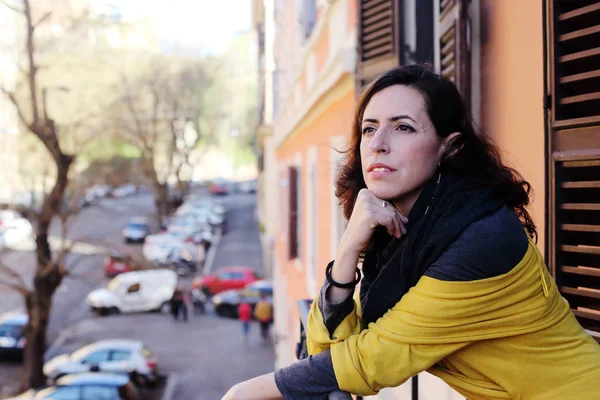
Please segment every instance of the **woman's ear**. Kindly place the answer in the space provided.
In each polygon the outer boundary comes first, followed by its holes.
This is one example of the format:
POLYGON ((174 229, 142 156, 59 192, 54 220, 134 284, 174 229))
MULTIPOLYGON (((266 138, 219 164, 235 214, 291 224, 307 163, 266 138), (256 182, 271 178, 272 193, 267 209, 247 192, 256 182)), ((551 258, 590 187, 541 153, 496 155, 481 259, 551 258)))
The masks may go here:
POLYGON ((461 133, 459 132, 454 132, 449 135, 442 140, 440 146, 438 157, 441 160, 446 150, 446 149, 450 143, 461 135, 461 133))

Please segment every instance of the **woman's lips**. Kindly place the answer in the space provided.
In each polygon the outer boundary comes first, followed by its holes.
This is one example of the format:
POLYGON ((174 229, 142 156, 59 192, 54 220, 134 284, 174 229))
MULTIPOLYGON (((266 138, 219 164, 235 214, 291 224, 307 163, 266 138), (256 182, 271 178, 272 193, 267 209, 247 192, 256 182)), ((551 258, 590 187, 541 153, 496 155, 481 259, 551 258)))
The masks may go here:
POLYGON ((379 168, 375 168, 371 170, 370 169, 369 175, 373 178, 382 178, 387 176, 396 171, 391 169, 381 167, 379 168))

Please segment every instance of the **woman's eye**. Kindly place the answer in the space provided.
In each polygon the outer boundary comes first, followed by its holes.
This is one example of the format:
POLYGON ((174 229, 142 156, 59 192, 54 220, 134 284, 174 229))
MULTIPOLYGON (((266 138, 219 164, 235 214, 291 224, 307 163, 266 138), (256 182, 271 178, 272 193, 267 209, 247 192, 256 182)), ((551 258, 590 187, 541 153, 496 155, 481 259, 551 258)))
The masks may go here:
POLYGON ((403 124, 397 127, 398 130, 406 132, 413 132, 414 130, 411 126, 403 124))
POLYGON ((375 128, 371 127, 367 127, 363 128, 363 132, 362 130, 363 135, 375 132, 375 128))

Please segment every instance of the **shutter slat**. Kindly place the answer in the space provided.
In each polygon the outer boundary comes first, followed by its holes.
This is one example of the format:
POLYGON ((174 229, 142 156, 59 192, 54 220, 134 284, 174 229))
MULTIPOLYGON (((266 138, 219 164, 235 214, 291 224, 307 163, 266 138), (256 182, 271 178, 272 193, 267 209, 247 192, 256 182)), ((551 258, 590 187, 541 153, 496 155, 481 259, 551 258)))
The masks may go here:
POLYGON ((600 47, 596 47, 591 49, 577 52, 559 57, 558 60, 561 63, 565 63, 592 57, 600 55, 600 47))
POLYGON ((384 1, 379 4, 374 5, 369 7, 365 6, 363 6, 362 17, 363 15, 363 20, 370 17, 374 15, 382 12, 385 10, 390 10, 391 3, 384 1))
POLYGON ((368 9, 375 7, 377 7, 379 4, 387 2, 387 0, 363 0, 361 7, 363 10, 368 9))
POLYGON ((590 167, 595 167, 600 166, 600 160, 582 160, 580 161, 569 161, 563 162, 563 167, 568 168, 590 167))
POLYGON ((583 287, 573 288, 571 287, 561 286, 560 289, 562 292, 570 294, 600 299, 600 290, 596 289, 589 288, 583 287))
POLYGON ((384 12, 380 14, 376 14, 368 18, 362 20, 363 28, 363 32, 369 28, 372 24, 377 23, 382 20, 384 20, 388 22, 387 26, 391 26, 391 20, 392 14, 393 14, 391 9, 389 9, 384 12))
POLYGON ((564 105, 567 104, 581 103, 589 101, 598 100, 600 100, 600 92, 593 92, 595 93, 590 93, 574 96, 565 97, 560 100, 560 104, 564 105))
POLYGON ((444 19, 449 12, 450 14, 450 12, 456 4, 456 0, 442 0, 440 4, 440 10, 439 14, 440 16, 440 20, 444 19))
POLYGON ((560 246, 561 250, 572 253, 591 254, 596 255, 600 255, 600 246, 585 245, 579 244, 577 245, 564 245, 560 246))
POLYGON ((368 40, 367 37, 370 33, 376 32, 380 35, 383 34, 389 36, 391 41, 392 39, 388 32, 385 31, 385 27, 391 29, 390 22, 389 20, 382 20, 382 21, 374 23, 363 28, 363 40, 368 40))
POLYGON ((570 41, 571 40, 583 38, 589 35, 595 34, 600 32, 600 25, 596 25, 596 26, 589 27, 565 34, 559 36, 559 41, 562 42, 570 41))
POLYGON ((586 15, 600 10, 600 3, 587 6, 568 12, 558 15, 558 19, 560 22, 586 15))
POLYGON ((595 188, 600 188, 600 181, 575 181, 573 182, 564 182, 560 184, 561 188, 570 189, 574 189, 595 188))
POLYGON ((567 210, 579 210, 596 211, 600 211, 600 204, 594 203, 563 203, 561 206, 562 209, 567 210))
POLYGON ((599 321, 600 321, 600 311, 597 310, 584 307, 579 307, 576 309, 572 309, 572 312, 577 316, 594 320, 599 321))
POLYGON ((600 77, 600 70, 592 70, 594 71, 590 71, 582 73, 566 76, 561 78, 559 82, 562 84, 584 81, 586 80, 600 77))
POLYGON ((562 266, 561 269, 562 272, 580 275, 582 275, 594 277, 600 277, 600 268, 596 268, 583 266, 571 267, 573 266, 562 266))
POLYGON ((600 225, 593 225, 573 224, 561 224, 561 229, 565 231, 582 232, 596 232, 600 233, 600 225))
POLYGON ((388 54, 393 50, 393 46, 391 43, 388 45, 379 47, 369 51, 363 51, 363 58, 364 60, 371 59, 388 54))
POLYGON ((365 42, 363 45, 363 49, 367 52, 368 52, 373 49, 378 49, 392 43, 388 37, 383 37, 383 38, 376 40, 371 41, 369 42, 365 42))

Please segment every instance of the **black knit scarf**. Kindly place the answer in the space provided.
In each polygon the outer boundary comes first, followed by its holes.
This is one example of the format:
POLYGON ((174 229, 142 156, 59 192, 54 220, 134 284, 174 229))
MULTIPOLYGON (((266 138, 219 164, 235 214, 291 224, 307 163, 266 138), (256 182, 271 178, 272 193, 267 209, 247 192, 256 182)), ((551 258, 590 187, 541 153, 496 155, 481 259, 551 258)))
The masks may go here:
POLYGON ((408 215, 407 234, 400 239, 388 236, 376 251, 367 252, 363 261, 363 278, 361 282, 360 293, 363 320, 367 323, 374 322, 396 304, 423 275, 426 269, 435 262, 470 224, 492 214, 501 208, 505 203, 488 188, 476 187, 465 180, 451 175, 440 173, 435 176, 426 186, 408 215))

